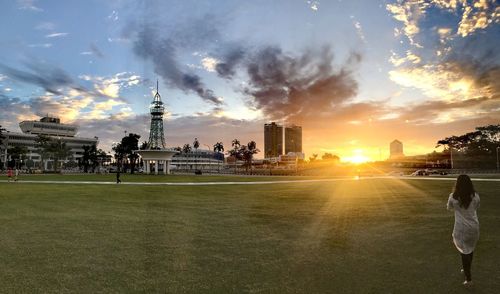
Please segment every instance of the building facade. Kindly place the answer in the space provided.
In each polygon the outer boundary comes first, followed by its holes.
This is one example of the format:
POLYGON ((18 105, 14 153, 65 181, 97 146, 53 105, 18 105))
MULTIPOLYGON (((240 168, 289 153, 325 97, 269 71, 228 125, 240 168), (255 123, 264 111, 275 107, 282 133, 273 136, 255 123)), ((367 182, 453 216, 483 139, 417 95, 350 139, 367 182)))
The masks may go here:
POLYGON ((185 171, 187 172, 196 170, 207 171, 216 171, 224 168, 224 154, 216 152, 209 150, 205 150, 197 149, 199 150, 194 150, 187 153, 181 152, 173 155, 171 163, 173 170, 181 172, 185 171))
POLYGON ((302 127, 300 126, 293 125, 285 128, 285 154, 289 154, 290 152, 295 153, 302 153, 302 127))
POLYGON ((395 140, 390 143, 390 155, 389 159, 400 159, 404 157, 403 148, 403 144, 402 142, 398 140, 395 140))
POLYGON ((60 140, 65 143, 71 150, 71 156, 62 161, 74 160, 76 161, 83 156, 83 146, 88 145, 98 145, 98 137, 90 138, 78 137, 76 136, 78 129, 77 125, 62 124, 59 118, 48 117, 44 117, 37 121, 24 121, 19 123, 22 132, 4 132, 3 146, 0 146, 1 154, 2 168, 7 168, 7 163, 11 158, 7 150, 15 146, 26 147, 27 152, 25 160, 30 163, 25 165, 29 168, 51 169, 54 162, 53 158, 44 158, 44 167, 41 166, 41 156, 37 153, 36 142, 40 134, 48 137, 52 140, 60 140))
POLYGON ((271 158, 278 157, 283 154, 283 126, 279 125, 274 122, 264 125, 264 158, 271 158))

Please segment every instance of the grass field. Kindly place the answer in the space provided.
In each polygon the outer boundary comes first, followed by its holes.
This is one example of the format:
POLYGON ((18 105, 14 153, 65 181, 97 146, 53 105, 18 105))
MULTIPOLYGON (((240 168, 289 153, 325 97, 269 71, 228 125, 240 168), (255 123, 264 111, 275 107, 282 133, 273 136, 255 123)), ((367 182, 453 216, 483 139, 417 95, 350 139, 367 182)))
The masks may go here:
MULTIPOLYGON (((0 292, 96 292, 243 293, 453 293, 470 292, 461 288, 460 257, 451 242, 453 214, 445 210, 445 203, 453 182, 387 179, 366 179, 357 181, 350 180, 326 183, 296 183, 262 185, 198 186, 143 186, 0 183, 0 292)), ((498 293, 500 289, 500 233, 500 182, 474 182, 483 202, 480 210, 481 234, 473 264, 474 293, 498 293)), ((187 176, 176 180, 193 181, 187 176)))

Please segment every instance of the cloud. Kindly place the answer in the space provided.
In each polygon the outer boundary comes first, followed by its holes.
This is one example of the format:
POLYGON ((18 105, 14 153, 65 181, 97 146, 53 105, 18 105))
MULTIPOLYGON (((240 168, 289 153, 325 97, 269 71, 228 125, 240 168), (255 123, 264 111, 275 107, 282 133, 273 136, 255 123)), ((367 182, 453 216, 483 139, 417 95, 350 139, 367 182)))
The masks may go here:
POLYGON ((320 2, 319 1, 311 0, 307 0, 306 2, 309 6, 310 9, 314 11, 318 11, 319 6, 320 2))
POLYGON ((421 58, 413 53, 412 54, 411 50, 407 50, 406 52, 406 56, 404 57, 399 57, 395 52, 391 51, 391 55, 389 59, 389 62, 393 64, 394 66, 398 67, 402 65, 402 64, 409 63, 417 64, 421 62, 421 58))
POLYGON ((274 46, 267 46, 256 50, 245 52, 240 48, 227 53, 225 57, 221 57, 221 61, 217 66, 217 71, 222 78, 230 79, 236 74, 236 70, 240 68, 246 73, 247 77, 246 83, 242 90, 249 98, 251 105, 256 109, 261 110, 268 118, 292 120, 314 117, 319 117, 330 114, 334 108, 356 96, 358 85, 352 74, 354 67, 360 62, 361 56, 353 52, 347 62, 338 68, 333 67, 333 53, 328 45, 320 49, 307 50, 301 54, 295 55, 283 52, 281 48, 274 46))
POLYGON ((210 72, 215 72, 216 70, 217 65, 219 62, 220 61, 215 58, 211 57, 204 57, 201 61, 202 67, 206 70, 210 72))
POLYGON ((426 8, 430 5, 422 0, 408 0, 406 1, 399 1, 393 4, 387 4, 386 9, 393 14, 393 17, 397 20, 403 23, 403 27, 402 32, 405 34, 412 44, 416 44, 413 37, 421 31, 418 25, 419 20, 424 16, 426 8))
POLYGON ((18 8, 22 10, 29 10, 38 12, 42 12, 44 10, 36 6, 35 5, 36 0, 17 0, 18 8))
POLYGON ((460 17, 456 32, 458 36, 465 37, 469 36, 479 30, 483 30, 492 25, 500 22, 500 10, 495 0, 482 0, 476 1, 454 0, 450 1, 444 0, 433 0, 429 1, 417 0, 399 0, 395 3, 385 5, 387 10, 392 14, 395 19, 403 23, 402 31, 408 38, 411 44, 418 47, 420 45, 414 41, 414 37, 421 31, 419 22, 424 18, 427 11, 432 8, 443 9, 452 15, 458 14, 460 17))
POLYGON ((10 77, 12 79, 21 82, 35 85, 41 87, 46 91, 53 94, 61 94, 60 88, 65 86, 81 89, 76 85, 75 85, 71 77, 66 72, 59 68, 40 62, 33 61, 25 64, 28 70, 21 70, 13 68, 3 64, 0 64, 0 70, 10 77))
POLYGON ((133 73, 129 72, 122 72, 114 75, 110 77, 94 76, 86 75, 80 75, 79 78, 83 80, 92 82, 94 88, 96 92, 105 96, 113 98, 119 98, 120 92, 123 88, 127 88, 132 86, 137 85, 141 82, 141 77, 133 73))
POLYGON ((55 29, 55 24, 51 22, 41 22, 35 26, 35 29, 40 30, 46 30, 51 31, 55 29))
POLYGON ((45 35, 46 38, 51 38, 64 37, 68 35, 68 33, 53 33, 45 35))
POLYGON ((50 48, 52 47, 52 43, 39 43, 37 44, 29 44, 28 47, 33 48, 50 48))
POLYGON ((109 20, 116 21, 119 19, 118 12, 117 12, 114 10, 113 10, 110 15, 107 16, 108 21, 109 20))
POLYGON ((104 57, 104 55, 98 47, 93 43, 91 43, 90 46, 90 53, 91 51, 93 55, 97 57, 102 58, 104 57))
POLYGON ((178 45, 171 39, 167 37, 161 37, 161 34, 149 26, 145 26, 137 33, 137 38, 134 42, 133 47, 135 54, 140 57, 153 63, 155 72, 162 77, 165 83, 171 86, 187 92, 193 92, 206 101, 216 106, 223 105, 223 98, 216 96, 212 90, 206 87, 197 74, 185 72, 181 69, 177 61, 177 57, 178 45))

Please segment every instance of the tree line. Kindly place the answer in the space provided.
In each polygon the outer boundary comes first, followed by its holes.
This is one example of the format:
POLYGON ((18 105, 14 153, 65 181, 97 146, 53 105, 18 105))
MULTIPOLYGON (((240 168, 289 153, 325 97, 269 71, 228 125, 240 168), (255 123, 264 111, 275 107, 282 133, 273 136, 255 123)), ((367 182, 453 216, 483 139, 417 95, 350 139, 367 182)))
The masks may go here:
POLYGON ((500 124, 492 125, 477 127, 474 131, 466 133, 462 135, 454 135, 437 141, 436 147, 444 146, 444 154, 448 154, 453 163, 453 168, 479 168, 492 169, 497 167, 498 154, 500 147, 500 124))

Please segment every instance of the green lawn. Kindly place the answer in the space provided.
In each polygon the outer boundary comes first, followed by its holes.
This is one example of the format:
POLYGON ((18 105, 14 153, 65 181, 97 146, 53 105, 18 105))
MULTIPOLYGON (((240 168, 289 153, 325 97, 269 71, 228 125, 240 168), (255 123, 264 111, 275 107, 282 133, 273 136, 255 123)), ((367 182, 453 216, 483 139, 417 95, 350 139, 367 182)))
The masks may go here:
MULTIPOLYGON (((258 176, 236 175, 202 175, 198 176, 192 175, 163 175, 121 174, 120 179, 124 182, 152 182, 156 183, 163 182, 216 182, 229 181, 233 182, 254 181, 259 181, 282 180, 298 179, 299 177, 281 176, 258 176)), ((70 174, 66 175, 56 174, 38 174, 32 175, 26 174, 18 176, 20 180, 39 181, 87 181, 108 182, 112 182, 116 181, 116 174, 112 173, 113 174, 70 174)), ((319 177, 300 177, 302 179, 314 179, 319 177)), ((0 180, 7 180, 6 174, 0 180)))
MULTIPOLYGON (((358 181, 259 185, 201 186, 149 186, 0 183, 0 292, 93 292, 245 293, 464 293, 459 255, 450 241, 454 215, 444 209, 452 182, 387 179, 367 179, 358 181)), ((473 269, 474 293, 498 293, 500 289, 500 213, 500 182, 475 182, 483 203, 480 210, 481 238, 474 256, 473 269)))

